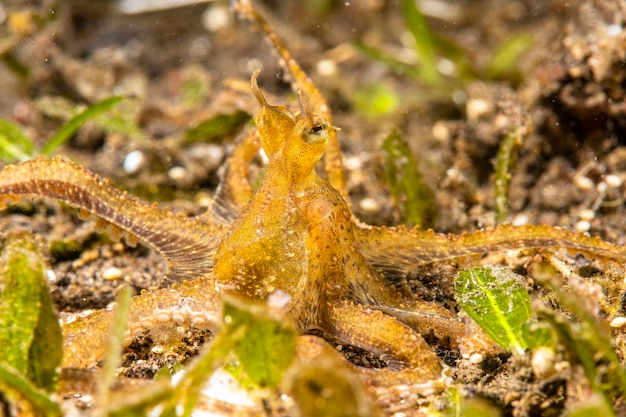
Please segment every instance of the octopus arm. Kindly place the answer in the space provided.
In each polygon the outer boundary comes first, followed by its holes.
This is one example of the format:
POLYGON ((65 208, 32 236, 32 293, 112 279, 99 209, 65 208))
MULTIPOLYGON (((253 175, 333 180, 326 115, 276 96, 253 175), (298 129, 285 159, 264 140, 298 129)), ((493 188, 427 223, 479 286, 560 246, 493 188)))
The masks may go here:
MULTIPOLYGON (((214 333, 219 330, 221 319, 221 303, 219 295, 211 289, 213 285, 212 278, 202 278, 151 291, 145 291, 132 299, 129 312, 129 327, 125 336, 125 344, 129 343, 136 337, 145 332, 149 332, 154 342, 168 345, 181 338, 177 328, 196 328, 209 330, 214 333)), ((67 368, 82 368, 95 366, 104 356, 110 334, 110 328, 114 313, 107 309, 97 311, 86 317, 82 317, 63 326, 64 340, 64 359, 63 366, 67 368)))
POLYGON ((208 275, 213 268, 213 256, 225 231, 225 227, 201 222, 159 207, 155 204, 149 205, 130 195, 114 188, 104 179, 76 164, 57 157, 52 159, 42 158, 26 161, 16 165, 8 165, 0 173, 0 206, 17 200, 21 197, 47 197, 62 201, 85 212, 93 214, 143 242, 159 252, 167 260, 168 270, 162 283, 180 281, 208 275))
POLYGON ((626 251, 624 247, 612 244, 595 237, 591 237, 564 229, 541 225, 537 226, 533 225, 517 226, 503 225, 492 229, 457 235, 440 234, 430 230, 399 227, 356 228, 355 234, 358 247, 370 265, 383 274, 393 277, 404 275, 416 267, 423 264, 510 250, 534 249, 545 250, 564 249, 571 253, 581 253, 589 257, 626 264, 626 251))

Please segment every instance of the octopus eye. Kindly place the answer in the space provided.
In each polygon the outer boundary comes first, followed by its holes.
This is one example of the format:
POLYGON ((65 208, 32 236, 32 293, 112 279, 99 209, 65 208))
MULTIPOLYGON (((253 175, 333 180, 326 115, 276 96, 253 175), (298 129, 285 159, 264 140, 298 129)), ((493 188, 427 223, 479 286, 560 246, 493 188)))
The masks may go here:
POLYGON ((324 129, 323 125, 317 125, 312 128, 312 132, 315 133, 319 132, 324 129))

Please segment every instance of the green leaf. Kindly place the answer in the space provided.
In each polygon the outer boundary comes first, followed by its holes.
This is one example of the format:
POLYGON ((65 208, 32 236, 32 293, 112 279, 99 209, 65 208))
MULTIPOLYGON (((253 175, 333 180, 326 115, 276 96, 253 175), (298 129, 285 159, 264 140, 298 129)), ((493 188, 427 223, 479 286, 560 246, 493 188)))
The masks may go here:
POLYGON ((43 261, 38 252, 35 242, 25 234, 13 234, 8 237, 3 250, 1 263, 3 267, 0 277, 2 292, 0 296, 0 361, 9 365, 22 375, 27 375, 29 371, 29 352, 39 320, 41 305, 42 280, 45 282, 43 261))
POLYGON ((110 331, 105 362, 99 381, 98 390, 98 394, 94 416, 99 417, 103 417, 107 416, 107 412, 110 405, 110 390, 115 381, 116 375, 116 371, 120 364, 124 338, 124 334, 128 326, 128 322, 132 292, 131 287, 124 287, 117 299, 117 304, 113 320, 110 331))
POLYGON ((47 95, 45 96, 37 97, 34 102, 35 108, 40 112, 50 118, 64 121, 70 119, 80 113, 86 107, 83 105, 78 105, 67 97, 59 96, 51 96, 47 95))
POLYGON ((411 151, 398 132, 394 130, 384 141, 382 147, 385 154, 385 172, 391 193, 396 204, 402 204, 406 221, 409 225, 431 226, 437 214, 434 193, 425 182, 411 151))
POLYGON ((80 242, 75 239, 61 239, 59 240, 54 240, 50 241, 49 252, 51 257, 58 261, 64 261, 77 259, 80 255, 85 249, 85 244, 80 242))
POLYGON ((98 102, 90 106, 82 112, 71 119, 62 126, 57 132, 43 147, 40 152, 43 155, 50 156, 72 136, 76 130, 82 126, 87 121, 96 117, 100 114, 108 110, 121 101, 124 97, 111 97, 98 102))
POLYGON ((496 219, 497 223, 502 223, 506 221, 508 216, 508 195, 511 176, 511 171, 514 164, 517 150, 522 143, 526 130, 525 128, 520 127, 514 129, 504 136, 499 147, 495 162, 495 175, 494 184, 495 190, 494 203, 494 207, 496 214, 496 219))
POLYGON ((446 389, 443 399, 445 402, 445 409, 440 413, 437 407, 436 411, 431 409, 428 415, 434 417, 501 417, 502 413, 500 409, 487 401, 486 399, 469 395, 464 396, 457 387, 452 386, 446 389))
POLYGON ((56 388, 59 367, 62 361, 62 333, 47 285, 44 271, 45 265, 36 243, 30 235, 24 232, 10 234, 7 238, 0 262, 3 268, 0 277, 0 286, 2 290, 0 297, 0 361, 8 364, 18 372, 29 378, 39 387, 52 393, 56 388))
POLYGON ((295 357, 296 335, 296 330, 291 324, 287 324, 281 319, 271 314, 264 305, 250 305, 230 299, 226 301, 224 307, 225 322, 234 329, 240 328, 245 329, 241 337, 235 342, 234 350, 243 368, 249 377, 260 387, 275 387, 282 381, 285 370, 292 364, 295 357))
POLYGON ((238 111, 231 114, 221 114, 206 120, 194 127, 188 130, 185 134, 184 144, 188 144, 196 142, 212 142, 221 141, 224 137, 233 135, 251 118, 248 113, 242 111, 238 111))
POLYGON ((447 406, 446 410, 441 415, 445 417, 501 417, 503 412, 485 399, 478 397, 463 397, 457 389, 451 388, 448 390, 453 392, 446 397, 447 406))
POLYGON ((415 78, 419 78, 420 74, 414 66, 401 61, 375 48, 368 46, 359 40, 355 40, 353 44, 356 49, 366 56, 383 64, 397 73, 409 76, 415 78))
POLYGON ((611 404, 601 397, 596 394, 589 399, 581 403, 575 405, 564 415, 567 417, 578 417, 601 416, 614 416, 615 412, 612 408, 611 404))
POLYGON ((94 118, 95 124, 100 127, 106 132, 114 132, 136 141, 141 142, 145 142, 145 135, 141 128, 136 121, 138 110, 141 106, 139 98, 127 98, 123 103, 110 111, 101 114, 94 118))
POLYGON ((23 131, 20 127, 4 119, 0 118, 0 158, 8 162, 25 160, 31 158, 35 153, 35 146, 33 141, 23 131))
MULTIPOLYGON (((589 323, 571 323, 560 313, 551 309, 543 308, 537 312, 552 325, 560 340, 574 356, 583 368, 591 387, 601 401, 606 412, 599 414, 577 414, 581 415, 593 415, 616 416, 610 405, 614 396, 614 388, 620 384, 619 374, 624 372, 613 350, 608 367, 604 366, 605 370, 599 371, 598 364, 600 359, 605 359, 598 350, 598 341, 593 339, 595 331, 589 327, 589 323), (603 384, 603 379, 611 382, 603 384), (618 376, 613 375, 617 372, 618 376)), ((610 343, 607 348, 612 349, 610 343)))
POLYGON ((537 314, 548 321, 557 335, 559 340, 570 352, 575 359, 582 365, 591 387, 606 404, 610 404, 615 396, 626 394, 626 370, 621 363, 620 359, 613 347, 611 331, 607 323, 595 313, 587 308, 584 303, 580 301, 580 293, 563 291, 564 284, 563 280, 556 277, 548 277, 536 275, 535 279, 542 285, 550 289, 554 294, 560 305, 570 311, 577 318, 576 322, 569 321, 564 314, 545 307, 538 309, 537 314))
POLYGON ((486 76, 490 79, 494 79, 511 70, 525 52, 529 49, 533 42, 532 37, 526 34, 519 34, 514 36, 509 37, 500 44, 485 72, 486 76))
POLYGON ((250 378, 243 368, 240 362, 237 358, 234 353, 233 353, 227 362, 223 366, 224 370, 228 372, 239 384, 244 390, 250 391, 258 388, 258 384, 250 378))
POLYGON ((354 96, 354 104, 357 111, 366 118, 378 118, 394 112, 397 108, 399 104, 399 99, 396 93, 388 86, 380 82, 367 84, 357 89, 354 96))
MULTIPOLYGON (((463 88, 459 81, 470 81, 479 77, 479 71, 475 66, 476 64, 468 50, 453 38, 440 33, 433 33, 433 41, 438 55, 454 63, 455 69, 453 74, 455 78, 446 79, 446 86, 453 88, 463 88)), ((442 88, 441 84, 438 88, 442 88)))
POLYGON ((402 11, 407 26, 414 38, 416 43, 416 49, 420 58, 420 70, 421 78, 430 85, 437 85, 441 83, 441 78, 437 68, 435 52, 431 33, 425 18, 418 8, 415 0, 401 0, 402 11))
POLYGON ((60 408, 48 398, 48 394, 55 391, 58 379, 58 372, 62 359, 62 334, 47 286, 45 275, 45 263, 37 245, 32 236, 24 232, 15 232, 8 235, 4 244, 0 261, 0 286, 2 290, 0 296, 0 385, 27 402, 42 415, 60 415, 60 408))
POLYGON ((495 341, 504 348, 515 353, 522 355, 527 347, 527 343, 523 336, 523 327, 525 323, 531 316, 531 304, 529 295, 521 283, 521 277, 504 267, 477 267, 467 269, 459 273, 456 278, 455 286, 459 303, 465 312, 480 325, 483 330, 495 341))
POLYGON ((61 416, 61 410, 58 404, 51 400, 48 393, 37 388, 20 373, 10 366, 3 362, 0 362, 0 386, 9 388, 14 391, 19 393, 21 397, 25 399, 30 405, 42 415, 52 417, 61 416))
MULTIPOLYGON (((91 118, 94 123, 105 131, 118 133, 129 138, 140 141, 144 140, 144 135, 141 129, 136 123, 141 107, 141 98, 137 97, 125 97, 123 102, 109 110, 96 115, 91 118)), ((53 96, 44 96, 36 99, 35 104, 36 108, 49 117, 65 121, 69 120, 78 115, 85 110, 84 104, 77 104, 65 97, 53 96)))
POLYGON ((52 297, 44 281, 42 283, 40 294, 40 302, 39 319, 34 334, 34 338, 29 351, 29 373, 34 383, 49 392, 53 392, 57 389, 59 367, 61 366, 63 355, 63 337, 57 314, 54 308, 52 297))
POLYGON ((181 100, 182 104, 185 109, 196 109, 203 105, 204 100, 209 96, 210 84, 210 80, 205 69, 198 65, 189 65, 184 67, 182 71, 181 100))
POLYGON ((14 74, 24 80, 26 80, 31 72, 31 69, 24 63, 16 57, 14 52, 17 52, 14 46, 19 44, 19 37, 3 34, 2 38, 0 38, 0 61, 14 74))
POLYGON ((556 342, 554 334, 550 325, 544 321, 530 321, 524 324, 522 331, 523 337, 529 349, 535 349, 542 346, 556 348, 556 342))

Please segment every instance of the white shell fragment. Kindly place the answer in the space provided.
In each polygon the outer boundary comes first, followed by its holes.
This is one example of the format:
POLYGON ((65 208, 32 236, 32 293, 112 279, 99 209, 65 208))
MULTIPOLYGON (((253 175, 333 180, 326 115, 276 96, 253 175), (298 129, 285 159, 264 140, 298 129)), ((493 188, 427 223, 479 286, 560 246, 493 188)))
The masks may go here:
POLYGON ((556 369, 555 366, 556 354, 553 348, 547 347, 539 347, 532 352, 531 363, 531 367, 535 375, 539 378, 545 378, 555 373, 556 369))
POLYGON ((626 324, 626 317, 620 316, 619 316, 612 319, 609 325, 613 328, 620 328, 625 326, 626 324))
POLYGON ((122 277, 122 272, 119 268, 115 267, 109 267, 103 271, 102 275, 104 280, 116 280, 122 277))
POLYGON ((145 163, 146 159, 142 151, 135 150, 126 155, 123 163, 123 167, 124 171, 128 174, 134 174, 138 172, 142 168, 145 163))

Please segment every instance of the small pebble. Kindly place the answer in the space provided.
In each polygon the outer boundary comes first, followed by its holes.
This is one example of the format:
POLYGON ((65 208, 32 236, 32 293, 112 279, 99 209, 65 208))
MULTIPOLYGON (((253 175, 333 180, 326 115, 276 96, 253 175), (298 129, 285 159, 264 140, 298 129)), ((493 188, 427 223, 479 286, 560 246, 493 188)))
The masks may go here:
POLYGON ((363 163, 362 158, 361 158, 357 156, 349 156, 351 157, 347 157, 344 161, 344 165, 345 165, 347 169, 354 170, 358 170, 362 168, 363 167, 363 163))
POLYGON ((625 326, 626 324, 626 317, 619 316, 612 319, 609 325, 613 328, 620 328, 625 326))
POLYGON ((138 172, 142 168, 145 163, 146 159, 144 155, 141 151, 136 150, 129 153, 125 158, 123 163, 123 167, 124 171, 128 174, 134 174, 138 172))
POLYGON ((125 248, 124 244, 120 242, 117 242, 113 244, 112 248, 114 252, 119 253, 123 252, 125 249, 125 248))
POLYGON ((607 36, 612 37, 620 35, 623 31, 624 29, 622 25, 618 24, 613 24, 606 26, 605 30, 607 36))
POLYGON ((168 176, 173 180, 180 180, 184 178, 187 174, 187 170, 184 168, 180 166, 175 166, 168 171, 168 176))
POLYGON ((87 262, 91 262, 97 260, 100 256, 100 252, 96 249, 92 249, 90 250, 84 251, 80 258, 87 262))
POLYGON ((539 347, 532 352, 531 365, 533 372, 537 377, 541 378, 545 378, 555 373, 556 369, 555 364, 556 355, 554 349, 547 347, 539 347))
POLYGON ((481 99, 470 99, 467 103, 466 108, 466 112, 468 120, 473 121, 477 121, 482 117, 489 114, 493 111, 493 105, 489 102, 485 100, 481 99))
POLYGON ((205 192, 201 191, 200 191, 196 193, 195 202, 201 207, 205 209, 211 207, 213 203, 213 197, 209 194, 205 192))
POLYGON ((83 252, 80 257, 72 262, 72 267, 76 269, 82 267, 87 264, 93 261, 94 261, 100 257, 99 251, 94 249, 90 250, 88 250, 83 252))
POLYGON ((522 226, 528 224, 528 223, 530 220, 528 216, 529 215, 522 214, 518 214, 513 218, 512 223, 515 226, 522 226))
POLYGON ((581 220, 577 222, 575 226, 576 230, 580 232, 587 232, 590 230, 591 226, 590 222, 586 220, 581 220))
POLYGON ((225 155, 225 151, 224 147, 218 145, 212 144, 208 144, 206 147, 206 156, 211 166, 218 166, 222 161, 225 155))
POLYGON ((584 191, 588 191, 594 188, 594 183, 590 178, 583 176, 576 176, 574 180, 576 186, 579 190, 584 191))
POLYGON ((328 77, 335 75, 337 72, 337 67, 336 63, 332 60, 328 59, 322 59, 317 63, 316 68, 317 71, 321 76, 328 77))
POLYGON ((122 271, 119 268, 115 267, 110 267, 104 270, 102 275, 104 280, 115 280, 119 279, 122 275, 122 271))
POLYGON ((199 143, 189 148, 186 152, 191 160, 202 164, 206 169, 210 170, 217 169, 221 164, 224 158, 226 150, 223 146, 212 144, 199 143))
POLYGON ((49 282, 53 282, 52 283, 56 281, 56 275, 54 271, 50 269, 46 269, 45 274, 46 274, 46 278, 49 282))
POLYGON ((452 134, 445 121, 437 121, 432 128, 432 134, 435 139, 440 142, 445 143, 450 140, 452 134))
POLYGON ((230 11, 227 6, 217 5, 206 9, 202 16, 202 24, 204 28, 208 31, 213 33, 225 28, 230 25, 231 21, 231 15, 230 11))
POLYGON ((559 373, 568 372, 571 368, 571 366, 569 362, 565 360, 564 361, 560 361, 555 364, 555 371, 559 373))
POLYGON ((151 352, 158 355, 162 354, 165 350, 165 348, 164 346, 156 345, 151 348, 151 352))
POLYGON ((616 175, 610 174, 611 175, 606 175, 604 178, 604 182, 609 186, 613 188, 619 188, 622 184, 623 183, 620 177, 616 175))
POLYGON ((505 129, 509 126, 510 120, 510 116, 500 113, 493 118, 493 126, 496 130, 501 131, 505 129))
POLYGON ((365 198, 359 201, 359 207, 364 211, 372 213, 376 212, 380 210, 380 205, 377 201, 372 198, 365 198))
POLYGON ((585 220, 587 221, 591 220, 595 218, 595 211, 590 209, 581 209, 579 213, 579 217, 581 220, 585 220))
POLYGON ((469 361, 474 364, 479 364, 483 362, 484 358, 482 354, 478 353, 475 353, 470 356, 469 361))

